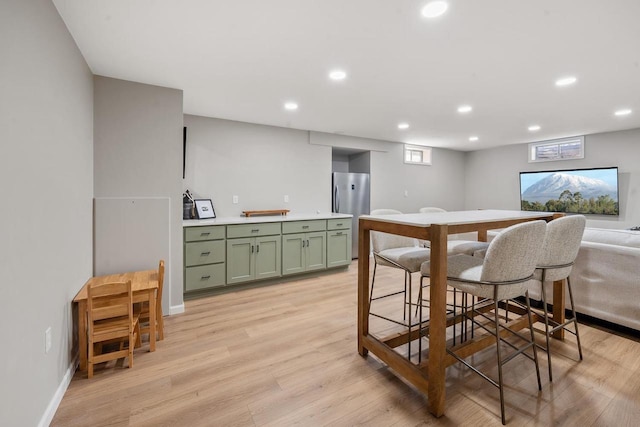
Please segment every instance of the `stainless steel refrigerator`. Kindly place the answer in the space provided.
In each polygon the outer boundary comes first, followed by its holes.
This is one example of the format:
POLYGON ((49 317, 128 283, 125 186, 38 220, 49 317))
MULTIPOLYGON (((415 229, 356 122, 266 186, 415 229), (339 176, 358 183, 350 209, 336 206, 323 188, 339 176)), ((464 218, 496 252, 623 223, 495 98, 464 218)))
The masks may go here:
POLYGON ((334 172, 332 175, 332 212, 349 214, 353 214, 352 225, 352 258, 358 258, 358 216, 370 213, 370 176, 366 173, 348 173, 334 172))

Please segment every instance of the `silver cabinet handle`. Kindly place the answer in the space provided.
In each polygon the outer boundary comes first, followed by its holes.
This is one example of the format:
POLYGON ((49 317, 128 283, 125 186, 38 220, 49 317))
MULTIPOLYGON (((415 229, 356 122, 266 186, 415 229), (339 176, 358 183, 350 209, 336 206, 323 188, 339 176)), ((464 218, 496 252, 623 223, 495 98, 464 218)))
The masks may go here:
POLYGON ((202 275, 201 280, 208 280, 210 279, 210 275, 206 275, 208 276, 203 276, 202 275))
POLYGON ((210 255, 210 251, 206 251, 208 252, 203 252, 202 251, 201 256, 208 256, 210 255))
POLYGON ((342 232, 337 232, 336 235, 341 235, 344 233, 342 232))
POLYGON ((259 245, 256 245, 256 253, 259 253, 259 245))
POLYGON ((210 232, 203 232, 202 231, 201 236, 207 236, 211 234, 210 232))
POLYGON ((259 229, 252 229, 251 231, 252 233, 256 233, 260 231, 259 229))

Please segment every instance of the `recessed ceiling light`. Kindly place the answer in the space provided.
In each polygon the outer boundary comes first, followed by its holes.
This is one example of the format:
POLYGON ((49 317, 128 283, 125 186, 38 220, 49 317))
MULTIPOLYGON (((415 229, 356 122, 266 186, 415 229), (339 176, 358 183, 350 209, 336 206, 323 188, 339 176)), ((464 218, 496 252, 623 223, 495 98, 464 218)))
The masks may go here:
POLYGON ((334 70, 329 73, 329 77, 333 80, 343 80, 345 79, 347 75, 345 71, 341 70, 334 70))
POLYGON ((540 130, 542 128, 538 125, 532 125, 528 127, 528 130, 531 132, 536 132, 540 130))
POLYGON ((461 105, 463 106, 459 106, 457 110, 460 113, 468 113, 472 111, 472 107, 469 105, 461 105))
POLYGON ((398 129, 404 130, 409 128, 409 125, 410 124, 402 122, 404 123, 400 123, 397 125, 398 129))
POLYGON ((284 104, 284 108, 287 110, 293 111, 298 109, 298 104, 294 102, 287 102, 284 104))
POLYGON ((440 16, 446 12, 448 8, 448 3, 445 1, 433 1, 426 4, 423 8, 421 13, 424 17, 429 18, 435 18, 440 16))
POLYGON ((614 114, 617 116, 624 116, 628 115, 632 113, 632 110, 630 109, 623 109, 616 111, 614 114))
POLYGON ((479 137, 477 136, 471 136, 467 139, 469 139, 469 141, 474 142, 479 140, 479 137))
POLYGON ((573 84, 576 83, 577 79, 575 76, 568 76, 560 79, 556 80, 555 85, 559 87, 568 86, 573 84))

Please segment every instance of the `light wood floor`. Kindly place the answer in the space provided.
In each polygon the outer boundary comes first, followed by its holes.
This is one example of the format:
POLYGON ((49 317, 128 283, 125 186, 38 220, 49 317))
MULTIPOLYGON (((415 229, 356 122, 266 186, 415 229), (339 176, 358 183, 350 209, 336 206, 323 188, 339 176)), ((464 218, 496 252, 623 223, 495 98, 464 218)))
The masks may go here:
MULTIPOLYGON (((135 351, 133 369, 122 368, 122 362, 97 369, 94 379, 88 380, 85 373, 76 372, 51 425, 56 426, 333 426, 501 425, 498 390, 467 369, 454 365, 448 369, 446 414, 438 420, 426 411, 426 398, 398 378, 372 355, 366 358, 358 356, 356 342, 356 289, 357 267, 355 261, 347 271, 187 301, 185 313, 165 318, 165 340, 158 343, 156 352, 150 354, 145 346, 135 351)), ((538 392, 532 362, 521 356, 505 366, 507 425, 513 426, 636 426, 640 421, 640 343, 587 326, 581 327, 585 361, 578 362, 577 350, 571 337, 564 342, 554 341, 554 382, 549 384, 545 353, 541 353, 542 392, 538 392)), ((401 286, 402 274, 396 269, 380 268, 376 283, 377 292, 401 286)), ((472 357, 473 361, 493 373, 494 351, 490 348, 472 357)), ((399 308, 391 299, 373 303, 378 310, 399 308)), ((389 327, 375 320, 371 329, 389 327)))

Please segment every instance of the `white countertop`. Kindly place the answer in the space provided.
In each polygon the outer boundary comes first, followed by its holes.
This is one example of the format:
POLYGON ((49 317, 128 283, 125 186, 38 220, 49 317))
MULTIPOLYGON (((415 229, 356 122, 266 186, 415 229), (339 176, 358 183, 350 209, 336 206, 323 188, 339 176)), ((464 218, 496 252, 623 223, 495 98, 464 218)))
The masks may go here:
POLYGON ((259 216, 243 217, 245 216, 233 217, 224 217, 211 219, 193 220, 183 220, 183 227, 203 226, 214 225, 248 224, 254 223, 277 222, 299 221, 306 220, 341 219, 342 218, 351 218, 354 216, 349 214, 329 213, 310 213, 308 214, 297 214, 279 215, 259 216))

